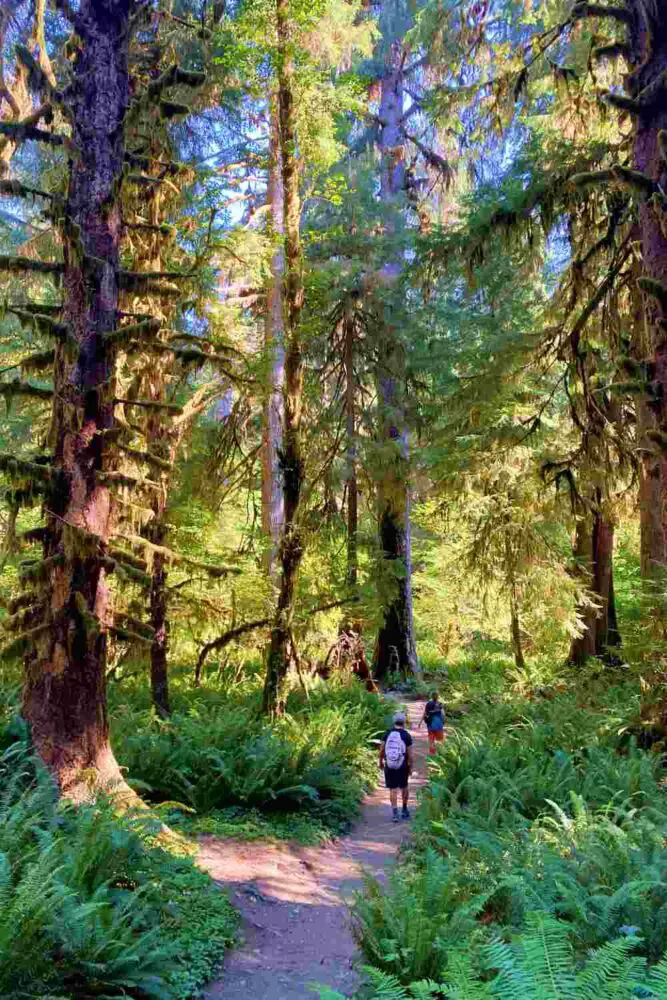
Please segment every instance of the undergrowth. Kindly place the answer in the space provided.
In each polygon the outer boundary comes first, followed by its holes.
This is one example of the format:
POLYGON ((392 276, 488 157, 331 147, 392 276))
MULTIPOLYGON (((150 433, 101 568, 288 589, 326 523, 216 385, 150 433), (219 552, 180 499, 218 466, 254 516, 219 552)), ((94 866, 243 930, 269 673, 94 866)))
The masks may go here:
POLYGON ((188 832, 213 833, 253 839, 263 836, 297 839, 303 843, 317 843, 346 829, 357 813, 364 794, 377 778, 375 741, 387 722, 387 708, 382 699, 366 692, 358 682, 322 684, 313 688, 308 699, 301 693, 292 693, 285 717, 272 723, 258 715, 260 687, 251 681, 239 687, 195 690, 185 687, 175 688, 173 717, 166 721, 157 719, 143 692, 127 687, 115 695, 112 710, 112 738, 118 760, 127 767, 132 785, 153 805, 167 804, 169 822, 188 832))
POLYGON ((86 1000, 96 997, 181 998, 192 996, 210 977, 236 932, 236 916, 226 896, 185 856, 178 857, 155 844, 156 823, 145 816, 128 816, 121 821, 106 802, 75 808, 56 801, 50 779, 35 764, 21 740, 5 750, 0 758, 0 900, 0 996, 13 1000, 52 997, 86 1000))
POLYGON ((613 998, 667 998, 667 805, 661 756, 638 749, 627 725, 638 716, 639 687, 635 678, 618 673, 601 674, 598 666, 573 678, 553 677, 536 689, 523 678, 495 687, 499 671, 470 671, 466 683, 451 670, 447 694, 464 711, 432 763, 416 822, 414 844, 396 868, 386 886, 369 877, 354 909, 355 935, 368 968, 362 996, 371 1000, 406 1000, 413 997, 464 998, 494 998, 606 1000, 613 998))

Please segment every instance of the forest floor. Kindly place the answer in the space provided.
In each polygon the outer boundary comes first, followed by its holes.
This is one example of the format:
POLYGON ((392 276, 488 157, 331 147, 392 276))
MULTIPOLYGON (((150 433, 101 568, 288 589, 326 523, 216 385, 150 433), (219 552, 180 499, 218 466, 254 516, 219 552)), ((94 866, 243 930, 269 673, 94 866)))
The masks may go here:
MULTIPOLYGON (((392 824, 388 795, 382 784, 363 802, 360 818, 349 834, 323 847, 306 848, 269 842, 244 843, 213 837, 202 837, 199 864, 230 891, 243 922, 243 944, 226 956, 222 977, 211 984, 204 996, 208 1000, 243 1000, 255 996, 270 1000, 314 999, 313 983, 329 986, 348 996, 354 992, 359 980, 354 968, 355 946, 351 932, 348 902, 362 883, 362 869, 384 878, 402 843, 410 836, 411 823, 392 824)), ((409 702, 409 727, 415 742, 415 770, 410 783, 413 792, 426 781, 427 734, 424 728, 416 729, 424 709, 424 701, 409 702)), ((411 809, 417 805, 412 794, 411 809)))

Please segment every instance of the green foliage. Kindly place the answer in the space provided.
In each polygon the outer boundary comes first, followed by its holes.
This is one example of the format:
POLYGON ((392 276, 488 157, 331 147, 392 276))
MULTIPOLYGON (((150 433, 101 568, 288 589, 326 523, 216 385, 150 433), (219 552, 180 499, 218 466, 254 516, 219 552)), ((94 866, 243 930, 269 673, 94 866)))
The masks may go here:
MULTIPOLYGON (((426 980, 441 984, 433 994, 457 997, 603 997, 661 996, 667 941, 667 850, 663 841, 667 815, 660 757, 638 749, 626 730, 636 716, 639 698, 637 681, 629 678, 615 685, 591 672, 567 683, 523 690, 523 697, 483 683, 494 675, 484 667, 474 710, 455 724, 430 767, 430 777, 417 818, 414 849, 400 862, 385 887, 370 877, 353 911, 355 934, 365 959, 373 968, 365 998, 428 996, 426 980)), ((456 668, 449 669, 449 691, 457 690, 456 668)))
POLYGON ((76 808, 55 803, 50 779, 36 767, 20 741, 4 751, 0 759, 0 900, 4 917, 0 929, 0 992, 7 1000, 52 995, 79 1000, 96 997, 176 998, 189 996, 207 979, 235 934, 235 916, 227 899, 188 858, 176 856, 155 845, 156 821, 138 814, 120 821, 105 802, 76 808))
MULTIPOLYGON (((181 802, 201 816, 215 816, 205 826, 213 830, 230 821, 232 815, 220 812, 237 806, 250 836, 256 835, 257 815, 302 813, 312 818, 316 831, 343 829, 351 821, 366 790, 373 784, 377 769, 372 743, 386 724, 387 709, 382 700, 366 692, 362 685, 354 681, 348 684, 315 685, 307 701, 302 694, 292 694, 286 717, 272 724, 259 716, 259 687, 252 684, 240 693, 221 690, 175 690, 173 716, 167 721, 156 719, 150 707, 141 708, 135 699, 116 703, 113 713, 112 736, 116 754, 143 796, 153 803, 181 802)), ((295 822, 283 821, 283 829, 289 831, 295 822)), ((300 840, 308 836, 305 830, 299 830, 300 840)))

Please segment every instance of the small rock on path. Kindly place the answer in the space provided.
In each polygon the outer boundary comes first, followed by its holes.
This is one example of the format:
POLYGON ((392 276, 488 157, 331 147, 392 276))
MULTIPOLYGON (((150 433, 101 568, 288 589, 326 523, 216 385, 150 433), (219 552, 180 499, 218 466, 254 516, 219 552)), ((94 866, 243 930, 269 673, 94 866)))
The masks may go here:
MULTIPOLYGON (((263 842, 247 843, 211 837, 202 838, 198 864, 229 890, 243 920, 244 945, 226 956, 221 978, 211 984, 204 996, 206 1000, 247 1000, 248 996, 272 1000, 315 999, 317 995, 310 987, 315 983, 327 985, 350 997, 359 983, 353 964, 356 949, 351 933, 347 902, 361 885, 361 867, 384 879, 387 867, 410 832, 410 823, 392 824, 386 789, 379 787, 363 802, 361 817, 348 835, 324 847, 308 848, 263 842)), ((411 780, 411 792, 425 782, 427 739, 425 728, 416 729, 424 708, 424 701, 409 702, 410 729, 415 741, 415 773, 411 780)), ((411 793, 411 808, 417 803, 411 793)))

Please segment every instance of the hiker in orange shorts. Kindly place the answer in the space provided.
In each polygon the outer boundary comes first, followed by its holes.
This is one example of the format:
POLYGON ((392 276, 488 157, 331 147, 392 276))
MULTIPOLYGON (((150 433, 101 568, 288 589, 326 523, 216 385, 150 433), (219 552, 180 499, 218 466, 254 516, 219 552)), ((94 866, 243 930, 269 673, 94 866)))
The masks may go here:
POLYGON ((439 700, 439 695, 437 691, 433 691, 430 696, 430 700, 426 704, 423 717, 420 723, 425 722, 428 730, 429 742, 429 752, 431 755, 435 754, 435 743, 444 741, 445 711, 444 705, 439 700))

